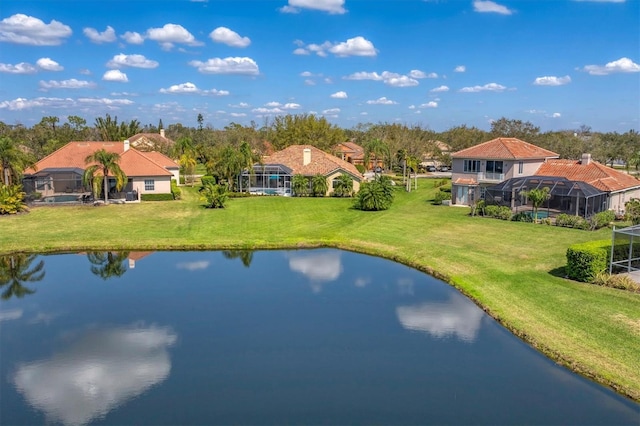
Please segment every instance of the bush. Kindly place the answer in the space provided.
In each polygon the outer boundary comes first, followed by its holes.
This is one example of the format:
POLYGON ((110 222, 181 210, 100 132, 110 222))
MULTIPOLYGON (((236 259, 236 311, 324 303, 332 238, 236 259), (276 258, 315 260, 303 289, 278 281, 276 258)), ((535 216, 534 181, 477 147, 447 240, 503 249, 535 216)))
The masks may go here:
POLYGON ((21 185, 5 185, 0 183, 0 215, 9 214, 14 214, 28 210, 24 201, 25 195, 21 185))
POLYGON ((579 216, 566 214, 560 214, 556 216, 556 226, 566 227, 578 229, 590 229, 590 225, 588 221, 583 218, 579 216))
POLYGON ((434 180, 434 187, 441 187, 446 185, 451 182, 450 181, 449 179, 442 179, 438 180, 434 180))
POLYGON ((511 220, 512 216, 513 216, 512 212, 510 208, 506 206, 489 205, 484 208, 485 216, 492 217, 504 220, 511 220))
POLYGON ((565 269, 568 277, 574 280, 584 282, 592 282, 598 273, 606 272, 608 266, 609 256, 610 241, 602 240, 573 245, 568 248, 566 254, 567 260, 567 264, 565 269))
POLYGON ((203 187, 207 184, 216 184, 216 180, 213 176, 209 175, 205 175, 201 177, 201 184, 203 187))
POLYGON ((228 197, 227 189, 225 185, 218 185, 211 183, 207 183, 200 192, 201 196, 200 199, 205 202, 205 208, 224 208, 228 197))
POLYGON ((172 179, 171 182, 171 192, 175 201, 181 199, 181 190, 174 179, 172 179))
POLYGON ((615 220, 615 214, 612 210, 608 210, 596 214, 591 216, 588 220, 591 230, 596 230, 604 227, 608 225, 615 220))
POLYGON ((631 291, 633 292, 640 293, 640 284, 636 283, 632 278, 627 275, 611 275, 606 272, 601 272, 596 275, 592 283, 596 285, 631 291))
POLYGON ((392 204, 394 196, 393 189, 393 185, 390 178, 380 175, 370 182, 363 183, 359 191, 356 196, 354 204, 354 208, 366 211, 376 211, 388 209, 392 204))
POLYGON ((510 219, 513 221, 522 222, 533 222, 533 217, 529 214, 526 212, 520 212, 519 213, 512 215, 514 216, 510 219))
POLYGON ((175 196, 171 193, 163 193, 161 194, 141 194, 141 201, 173 201, 175 196))
POLYGON ((227 194, 229 198, 240 198, 249 197, 252 195, 248 192, 230 192, 227 194))
POLYGON ((451 199, 451 194, 444 191, 442 191, 442 188, 435 194, 433 202, 434 205, 442 205, 444 200, 451 199))

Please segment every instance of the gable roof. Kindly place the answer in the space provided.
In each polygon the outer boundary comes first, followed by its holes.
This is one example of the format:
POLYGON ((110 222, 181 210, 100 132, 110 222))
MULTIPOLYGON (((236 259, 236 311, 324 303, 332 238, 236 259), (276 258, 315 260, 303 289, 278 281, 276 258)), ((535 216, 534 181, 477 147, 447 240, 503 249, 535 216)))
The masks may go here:
POLYGON ((558 158, 559 154, 534 145, 516 138, 497 138, 462 150, 452 154, 452 158, 489 159, 519 160, 524 159, 537 159, 558 158))
POLYGON ((360 180, 363 176, 354 165, 310 145, 293 145, 264 158, 264 164, 281 164, 291 169, 291 174, 301 174, 307 176, 312 176, 317 174, 328 175, 335 171, 342 170, 350 174, 354 177, 360 180), (309 164, 303 165, 303 154, 305 149, 310 149, 311 153, 311 160, 309 164))
POLYGON ((128 177, 149 176, 166 176, 173 175, 166 168, 170 161, 174 167, 179 167, 169 159, 160 161, 162 154, 156 153, 143 153, 134 149, 124 150, 124 142, 82 141, 74 141, 69 143, 37 162, 33 168, 26 169, 24 174, 29 175, 49 169, 73 168, 84 170, 88 166, 85 162, 85 158, 101 149, 121 155, 119 165, 128 177))
POLYGON ((552 176, 565 177, 570 180, 577 181, 581 181, 589 184, 596 188, 606 192, 614 192, 629 189, 636 187, 640 187, 640 180, 625 173, 606 166, 593 160, 585 164, 578 160, 551 159, 541 165, 535 174, 538 176, 552 176))

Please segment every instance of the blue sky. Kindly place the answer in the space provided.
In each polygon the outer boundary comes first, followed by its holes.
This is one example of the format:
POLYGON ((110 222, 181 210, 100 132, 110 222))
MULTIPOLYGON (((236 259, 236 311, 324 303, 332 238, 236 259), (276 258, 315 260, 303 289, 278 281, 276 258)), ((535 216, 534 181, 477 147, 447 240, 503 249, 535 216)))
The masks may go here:
POLYGON ((309 0, 109 1, 3 0, 0 9, 0 120, 8 124, 21 123, 30 127, 44 116, 82 116, 89 124, 108 113, 122 120, 138 119, 142 124, 176 123, 195 127, 197 114, 202 113, 205 123, 220 129, 231 122, 260 125, 275 115, 309 113, 321 115, 346 129, 365 122, 398 122, 442 131, 460 124, 489 129, 491 120, 503 117, 530 121, 544 130, 574 129, 584 124, 598 131, 623 131, 640 128, 640 0, 531 0, 525 1, 503 0, 309 0))

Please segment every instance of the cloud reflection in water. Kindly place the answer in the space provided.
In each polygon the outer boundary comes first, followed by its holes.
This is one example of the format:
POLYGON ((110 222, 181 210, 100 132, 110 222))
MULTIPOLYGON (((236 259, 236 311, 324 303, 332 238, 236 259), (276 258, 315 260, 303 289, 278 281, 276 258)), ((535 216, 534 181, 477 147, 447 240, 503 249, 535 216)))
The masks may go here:
POLYGON ((168 347, 175 343, 177 336, 167 328, 152 326, 91 330, 79 337, 69 349, 54 355, 50 358, 19 366, 13 378, 14 384, 32 406, 45 412, 48 419, 70 425, 83 425, 96 418, 103 416, 112 409, 129 399, 139 395, 152 386, 161 382, 168 377, 171 368, 168 347))
POLYGON ((433 336, 439 338, 455 335, 461 340, 470 343, 474 342, 481 324, 483 313, 476 305, 461 295, 454 293, 446 303, 434 303, 428 302, 423 304, 397 307, 396 312, 398 319, 404 328, 411 330, 427 332, 433 336))
POLYGON ((323 289, 321 283, 325 282, 334 281, 339 277, 343 270, 340 253, 333 251, 319 254, 291 255, 289 258, 289 266, 292 271, 301 273, 310 279, 312 288, 315 293, 319 292, 323 289))

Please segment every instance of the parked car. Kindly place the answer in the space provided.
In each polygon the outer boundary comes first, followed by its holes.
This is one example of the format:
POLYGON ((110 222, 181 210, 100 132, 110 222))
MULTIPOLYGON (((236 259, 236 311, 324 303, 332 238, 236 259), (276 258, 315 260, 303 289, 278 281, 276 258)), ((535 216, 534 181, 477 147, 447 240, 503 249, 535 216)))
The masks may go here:
POLYGON ((451 170, 450 169, 447 165, 440 165, 437 169, 437 171, 443 172, 447 172, 451 170))
POLYGON ((437 171, 436 167, 432 165, 428 165, 427 167, 426 165, 426 171, 429 172, 435 172, 437 171))

